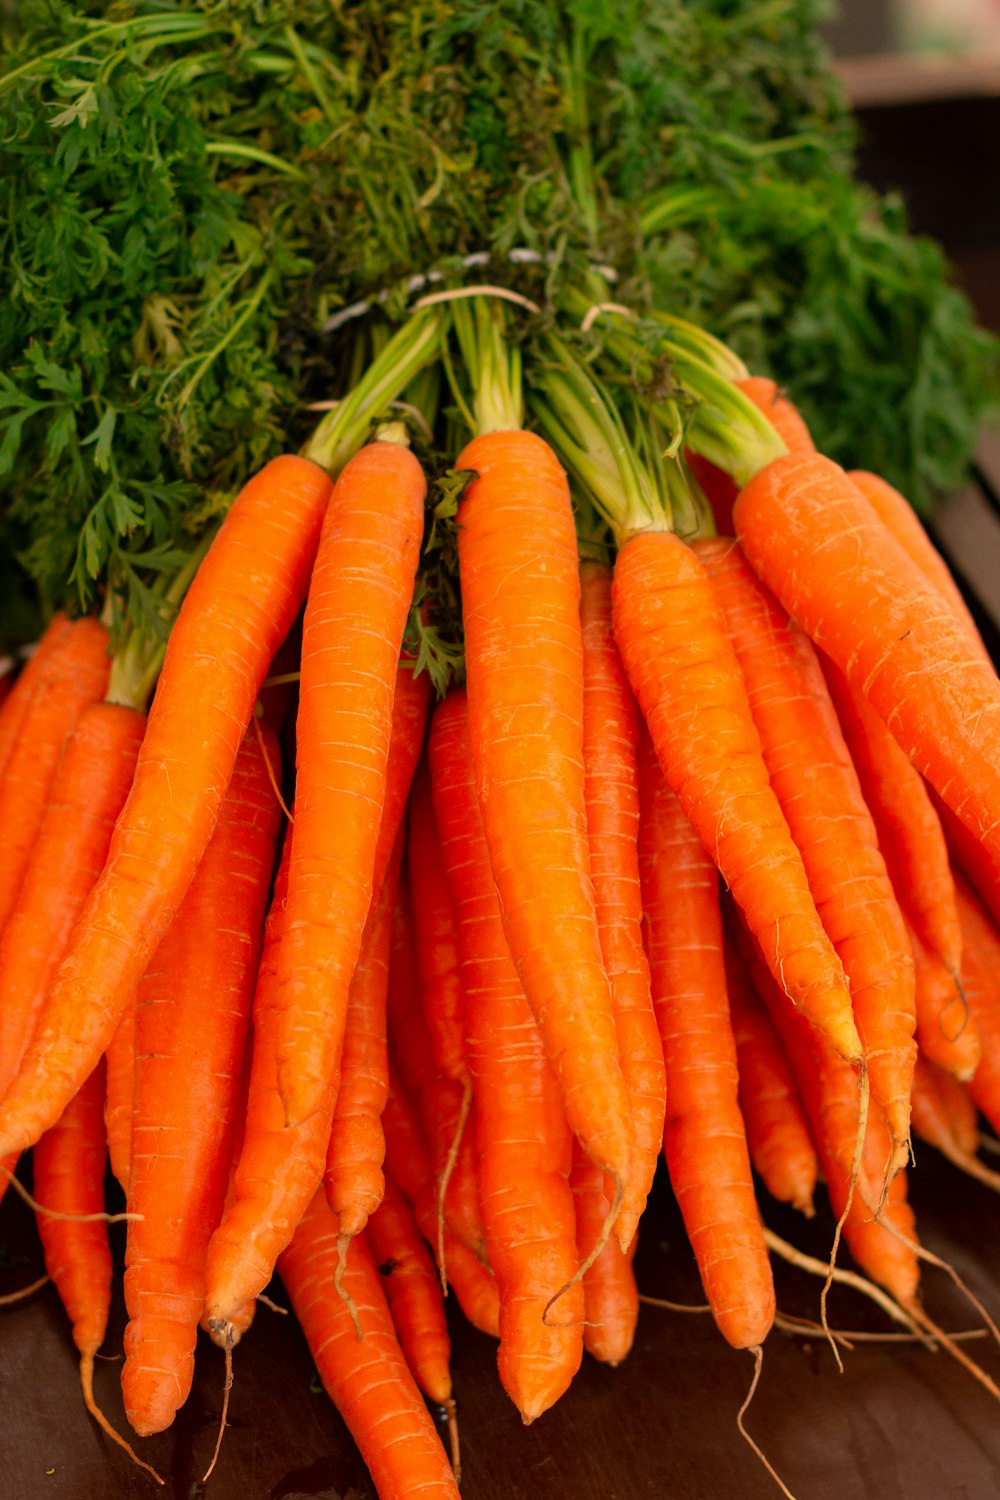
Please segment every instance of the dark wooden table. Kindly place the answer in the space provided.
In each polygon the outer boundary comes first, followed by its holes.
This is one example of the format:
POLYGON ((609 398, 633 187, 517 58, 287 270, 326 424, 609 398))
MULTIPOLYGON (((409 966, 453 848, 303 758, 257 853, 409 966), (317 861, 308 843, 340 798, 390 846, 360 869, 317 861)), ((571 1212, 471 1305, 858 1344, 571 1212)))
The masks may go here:
MULTIPOLYGON (((736 1414, 752 1376, 750 1357, 728 1349, 706 1316, 643 1307, 634 1354, 616 1371, 587 1360, 569 1394, 531 1429, 525 1429, 497 1382, 494 1344, 454 1319, 454 1379, 459 1404, 466 1500, 716 1500, 773 1500, 778 1491, 736 1430, 736 1414)), ((839 1375, 824 1340, 793 1337, 774 1331, 767 1342, 762 1380, 746 1423, 799 1500, 995 1500, 1000 1493, 1000 1407, 945 1354, 906 1344, 857 1344, 839 1375)), ((315 1387, 310 1357, 296 1324, 261 1307, 255 1327, 237 1352, 230 1420, 219 1465, 207 1489, 211 1500, 374 1500, 372 1487, 333 1405, 315 1387)), ((75 1500, 147 1500, 158 1491, 88 1420, 79 1397, 74 1353, 58 1297, 48 1287, 23 1305, 0 1312, 0 1498, 30 1500, 49 1495, 75 1500)), ((912 1195, 925 1245, 952 1261, 996 1315, 1000 1315, 1000 1197, 964 1179, 927 1149, 912 1174, 912 1195)), ((213 1448, 224 1374, 218 1350, 202 1341, 193 1392, 171 1432, 141 1444, 141 1452, 169 1478, 163 1495, 188 1500, 202 1493, 197 1480, 213 1448)), ((697 1275, 668 1186, 661 1180, 642 1228, 636 1271, 642 1291, 687 1304, 701 1301, 697 1275)), ((30 1217, 17 1202, 4 1201, 0 1232, 6 1250, 0 1293, 37 1276, 42 1260, 30 1217)), ((978 1319, 942 1273, 931 1269, 925 1275, 925 1300, 934 1317, 951 1329, 970 1328, 978 1319)), ((818 1256, 827 1253, 833 1223, 825 1212, 810 1224, 765 1203, 770 1226, 818 1256)), ((779 1262, 775 1270, 779 1308, 788 1313, 816 1317, 819 1282, 779 1262)), ((831 1321, 842 1329, 887 1329, 885 1317, 854 1292, 837 1289, 831 1299, 831 1321)), ((100 1364, 96 1391, 107 1414, 124 1430, 116 1361, 100 1364)), ((983 1339, 966 1346, 1000 1379, 1000 1350, 983 1339)), ((125 1316, 118 1296, 105 1348, 120 1351, 125 1316)))

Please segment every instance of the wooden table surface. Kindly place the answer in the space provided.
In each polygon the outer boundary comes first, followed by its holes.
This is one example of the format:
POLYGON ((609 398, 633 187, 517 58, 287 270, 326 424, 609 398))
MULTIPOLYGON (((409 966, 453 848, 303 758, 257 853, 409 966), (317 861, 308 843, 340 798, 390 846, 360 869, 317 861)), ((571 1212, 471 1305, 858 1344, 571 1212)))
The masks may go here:
MULTIPOLYGON (((79 1398, 74 1351, 57 1295, 48 1287, 23 1305, 0 1311, 0 1498, 30 1500, 49 1495, 75 1500, 148 1500, 154 1493, 181 1500, 207 1493, 211 1500, 374 1500, 374 1492, 335 1408, 315 1387, 309 1354, 295 1322, 259 1308, 255 1327, 237 1351, 229 1423, 218 1467, 205 1492, 197 1482, 213 1447, 224 1378, 220 1354, 206 1339, 200 1343, 194 1390, 171 1431, 139 1446, 168 1479, 161 1492, 89 1422, 79 1398)), ((454 1319, 454 1378, 460 1416, 466 1500, 716 1500, 773 1500, 779 1491, 736 1431, 736 1415, 752 1375, 750 1358, 727 1347, 707 1316, 644 1307, 633 1354, 617 1371, 588 1360, 564 1401, 527 1430, 497 1383, 493 1342, 454 1319)), ((945 1354, 906 1344, 856 1344, 839 1375, 824 1339, 792 1337, 775 1330, 767 1341, 762 1380, 746 1423, 799 1500, 995 1500, 1000 1493, 1000 1406, 945 1354)), ((964 1178, 925 1147, 912 1174, 912 1194, 923 1243, 954 1264, 996 1316, 1000 1316, 1000 1197, 964 1178)), ((700 1301, 697 1275, 668 1186, 661 1179, 642 1227, 636 1274, 642 1291, 686 1304, 700 1301)), ((5 1248, 0 1293, 28 1283, 40 1271, 41 1257, 30 1216, 17 1204, 5 1201, 1 1223, 5 1248)), ((925 1272, 925 1300, 932 1315, 951 1330, 974 1327, 980 1320, 939 1270, 925 1272)), ((770 1227, 820 1257, 829 1249, 833 1221, 822 1211, 812 1223, 764 1202, 770 1227)), ((779 1262, 775 1269, 779 1309, 792 1314, 816 1317, 820 1282, 779 1262)), ((886 1330, 887 1319, 857 1294, 837 1288, 831 1298, 831 1321, 840 1329, 886 1330)), ((116 1361, 100 1362, 96 1393, 108 1416, 124 1431, 116 1361)), ((1000 1380, 1000 1349, 982 1338, 966 1347, 1000 1380)), ((105 1348, 120 1351, 125 1315, 118 1295, 105 1348)))

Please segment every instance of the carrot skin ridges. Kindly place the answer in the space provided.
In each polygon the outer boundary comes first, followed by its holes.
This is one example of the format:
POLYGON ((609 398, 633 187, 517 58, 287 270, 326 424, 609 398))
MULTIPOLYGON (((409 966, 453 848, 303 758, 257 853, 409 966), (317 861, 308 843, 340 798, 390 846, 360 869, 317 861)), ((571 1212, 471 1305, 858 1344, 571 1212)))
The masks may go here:
POLYGON ((639 751, 641 814, 639 851, 653 997, 666 1063, 667 1093, 664 1151, 673 1187, 716 1325, 730 1344, 739 1349, 761 1345, 773 1323, 775 1302, 768 1254, 761 1231, 742 1116, 739 1111, 737 1057, 727 1003, 717 872, 661 770, 649 735, 641 735, 639 751))
POLYGON ((489 1259, 500 1292, 499 1378, 527 1424, 537 1418, 566 1391, 582 1360, 585 1293, 581 1281, 559 1296, 546 1318, 546 1308, 578 1271, 575 1208, 569 1182, 573 1142, 558 1088, 507 943, 478 802, 471 753, 470 716, 466 693, 456 688, 437 709, 432 720, 429 750, 442 856, 457 910, 464 1006, 465 1050, 475 1090, 479 1197, 489 1259))
POLYGON ((457 460, 457 468, 477 473, 459 505, 458 532, 472 757, 485 831, 509 944, 561 1090, 569 1122, 588 1154, 624 1184, 630 1168, 633 1138, 629 1100, 618 1057, 612 1000, 600 948, 587 842, 582 736, 583 688, 577 545, 567 480, 551 448, 540 437, 523 431, 502 431, 476 437, 457 460))
POLYGON ((996 862, 1000 864, 1000 684, 947 602, 888 531, 868 501, 838 466, 819 455, 793 455, 772 461, 745 486, 734 509, 734 521, 748 560, 793 618, 831 658, 884 721, 911 760, 996 862))
POLYGON ((663 1053, 652 1002, 649 970, 642 939, 642 907, 637 848, 639 817, 637 757, 638 711, 612 631, 612 569, 594 561, 581 564, 581 622, 584 650, 584 756, 588 835, 600 941, 611 989, 622 1069, 631 1101, 636 1140, 632 1167, 615 1231, 620 1246, 629 1245, 644 1207, 662 1144, 666 1094, 663 1053))
POLYGON ((374 864, 385 794, 396 675, 421 544, 426 483, 420 464, 408 449, 391 442, 375 442, 359 450, 342 471, 331 494, 304 615, 297 737, 296 820, 293 829, 286 922, 279 956, 278 993, 283 1015, 278 1042, 279 1085, 289 1125, 299 1124, 323 1104, 329 1088, 336 1092, 348 993, 374 891, 374 864))
MULTIPOLYGON (((99 702, 85 709, 67 740, 15 906, 0 938, 0 1095, 12 1084, 27 1048, 50 981, 70 941, 75 922, 105 862, 115 820, 128 794, 145 725, 144 716, 124 707, 99 702)), ((7 1185, 0 1181, 0 1197, 7 1185)))
POLYGON ((0 827, 3 831, 2 858, 0 862, 0 932, 16 903, 66 741, 85 709, 103 698, 109 669, 107 629, 93 618, 76 619, 45 654, 0 783, 0 827))
POLYGON ((253 1037, 243 1145, 234 1172, 229 1202, 209 1244, 206 1267, 205 1317, 221 1332, 245 1303, 259 1294, 271 1279, 278 1255, 289 1243, 300 1218, 322 1180, 333 1109, 332 1093, 327 1095, 323 1107, 294 1129, 286 1129, 284 1108, 277 1085, 277 1034, 280 1018, 276 1002, 277 958, 284 924, 291 843, 286 835, 266 924, 252 1007, 253 1037))
POLYGON ((277 648, 289 630, 304 597, 329 489, 329 477, 309 460, 286 456, 273 460, 241 490, 193 581, 172 629, 129 799, 116 826, 106 866, 86 904, 69 950, 50 991, 40 1025, 17 1082, 0 1109, 0 1154, 27 1146, 52 1122, 108 1045, 121 1014, 185 895, 212 832, 258 692, 277 648))
POLYGON ((751 1161, 772 1197, 792 1205, 809 1218, 814 1214, 813 1200, 818 1174, 818 1162, 792 1071, 780 1040, 750 980, 729 930, 725 932, 724 946, 725 973, 739 1072, 739 1103, 744 1122, 751 1161))
MULTIPOLYGON (((104 1214, 104 1182, 107 1153, 103 1121, 104 1065, 101 1061, 54 1126, 42 1135, 33 1152, 34 1193, 41 1206, 71 1217, 104 1214)), ((81 1355, 95 1355, 104 1339, 111 1298, 112 1261, 107 1224, 102 1219, 83 1223, 78 1217, 57 1219, 40 1212, 36 1219, 48 1271, 71 1322, 74 1342, 81 1355)))
MULTIPOLYGON (((639 1310, 639 1295, 632 1265, 638 1237, 633 1233, 627 1250, 623 1252, 615 1237, 608 1238, 596 1259, 584 1275, 584 1349, 594 1358, 613 1367, 620 1364, 627 1356, 633 1345, 639 1310)), ((570 1180, 576 1216, 578 1254, 582 1264, 596 1244, 612 1205, 607 1195, 605 1173, 585 1156, 578 1142, 574 1141, 573 1158, 570 1180)))
POLYGON ((614 587, 615 632, 627 672, 651 734, 663 772, 761 944, 767 962, 794 1002, 828 1035, 838 1052, 850 1061, 859 1061, 863 1050, 853 1018, 847 981, 813 903, 802 861, 768 779, 740 670, 706 573, 691 548, 669 532, 645 532, 627 541, 618 555, 614 587))
POLYGON ((433 1261, 410 1206, 400 1188, 387 1177, 383 1199, 366 1224, 365 1234, 383 1285, 399 1341, 418 1386, 430 1400, 442 1406, 451 1399, 450 1344, 440 1283, 433 1261))
POLYGON ((895 1147, 893 1171, 909 1160, 909 1100, 916 1047, 913 961, 905 927, 880 849, 876 829, 840 726, 815 649, 762 584, 731 537, 696 542, 694 549, 706 568, 741 667, 768 775, 802 859, 814 903, 848 978, 855 1021, 864 1044, 872 1095, 885 1113, 895 1147))
MULTIPOLYGON (((220 1221, 227 1190, 253 991, 280 814, 257 739, 251 731, 244 739, 216 827, 184 902, 142 979, 136 1001, 136 1066, 128 1210, 142 1217, 130 1222, 126 1246, 125 1297, 130 1320, 126 1332, 122 1387, 128 1419, 140 1436, 165 1429, 186 1397, 192 1378, 195 1340, 205 1301, 207 1252, 210 1236, 220 1221)), ((278 753, 272 741, 268 749, 273 765, 278 753)))
POLYGON ((350 1430, 369 1469, 380 1500, 458 1500, 458 1487, 430 1416, 400 1348, 378 1272, 363 1235, 352 1240, 347 1251, 343 1283, 365 1330, 364 1339, 358 1340, 347 1302, 334 1291, 332 1280, 338 1254, 336 1221, 321 1193, 315 1196, 278 1266, 324 1385, 350 1430))

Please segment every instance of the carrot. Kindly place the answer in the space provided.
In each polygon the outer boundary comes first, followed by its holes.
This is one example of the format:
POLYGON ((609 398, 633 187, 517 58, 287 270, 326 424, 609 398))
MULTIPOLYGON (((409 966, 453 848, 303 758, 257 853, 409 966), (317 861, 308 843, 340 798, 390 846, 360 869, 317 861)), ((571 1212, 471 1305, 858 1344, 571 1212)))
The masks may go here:
MULTIPOLYGON (((815 446, 805 423, 795 407, 772 379, 761 376, 748 376, 733 382, 751 400, 770 421, 789 452, 814 452, 815 446)), ((717 532, 721 535, 732 535, 732 511, 739 489, 729 475, 701 455, 686 452, 685 460, 709 500, 717 532)))
POLYGON ((465 1049, 476 1097, 477 1178, 487 1251, 500 1293, 499 1379, 527 1425, 564 1394, 579 1367, 583 1352, 584 1289, 579 1281, 569 1286, 578 1270, 575 1212, 569 1181, 573 1143, 559 1091, 506 939, 477 793, 471 753, 471 709, 464 691, 455 689, 437 709, 431 723, 429 750, 443 859, 454 898, 458 923, 464 1003, 465 1049), (546 1317, 551 1300, 559 1296, 558 1306, 546 1317))
POLYGON ((941 822, 953 863, 970 883, 996 923, 1000 923, 1000 860, 993 856, 947 805, 932 791, 932 801, 941 822))
POLYGON ((966 1000, 957 982, 958 976, 948 970, 937 955, 926 947, 916 929, 907 927, 915 965, 917 1034, 919 1050, 926 1058, 965 1083, 974 1075, 981 1054, 980 1037, 966 1000))
MULTIPOLYGON (((144 716, 122 706, 103 703, 87 706, 66 741, 17 899, 0 939, 0 1095, 15 1079, 53 975, 69 943, 77 917, 105 862, 114 823, 130 787, 145 724, 144 716)), ((16 1157, 12 1154, 5 1163, 10 1170, 16 1157)), ((5 1178, 0 1181, 0 1197, 6 1188, 5 1178)))
POLYGON ((369 1219, 364 1231, 383 1285, 399 1341, 418 1386, 429 1400, 443 1407, 451 1402, 450 1344, 442 1295, 434 1264, 407 1199, 392 1179, 387 1177, 383 1199, 369 1219))
POLYGON ((71 622, 62 612, 55 614, 44 631, 36 647, 15 677, 13 660, 8 658, 8 667, 0 680, 6 686, 0 706, 0 781, 4 774, 13 749, 19 738, 25 715, 39 679, 44 675, 48 655, 67 637, 71 629, 71 622))
POLYGON ((667 1098, 664 1151, 671 1180, 715 1322, 733 1348, 760 1347, 774 1320, 775 1302, 769 1260, 760 1225, 743 1122, 739 1109, 737 1061, 726 991, 717 871, 662 773, 649 734, 642 733, 639 746, 640 823, 639 856, 653 996, 666 1062, 667 1098))
POLYGON ((761 944, 769 968, 809 1019, 829 1036, 835 1049, 850 1062, 861 1061, 862 1046, 853 1017, 847 980, 815 908, 802 861, 769 781, 740 668, 705 570, 693 551, 671 532, 649 530, 636 535, 622 545, 616 565, 614 591, 615 630, 625 666, 650 731, 665 776, 761 944))
POLYGON ((616 1230, 620 1244, 629 1244, 646 1202, 662 1143, 665 1106, 665 1077, 662 1048, 653 1008, 648 965, 642 941, 642 908, 637 849, 639 815, 637 759, 638 712, 612 632, 612 571, 596 561, 581 564, 581 622, 584 652, 584 758, 588 836, 601 948, 611 987, 621 1063, 631 1103, 636 1135, 633 1161, 616 1230))
POLYGON ((510 948, 562 1093, 569 1123, 590 1157, 608 1170, 621 1188, 629 1176, 633 1142, 630 1104, 619 1061, 612 1000, 600 946, 588 851, 583 760, 583 684, 577 547, 567 479, 546 441, 522 430, 496 430, 475 437, 458 458, 457 467, 477 474, 460 501, 457 520, 472 757, 486 838, 510 948))
POLYGON ((303 598, 330 484, 324 472, 306 460, 287 456, 273 460, 240 492, 200 567, 173 626, 130 796, 115 829, 107 863, 84 908, 70 947, 51 988, 36 1035, 15 1085, 1 1104, 0 1155, 26 1147, 52 1122, 108 1045, 121 1014, 185 894, 212 833, 255 698, 277 648, 291 626, 303 598))
POLYGON ((739 1077, 738 1100, 744 1123, 751 1162, 772 1196, 795 1207, 807 1217, 814 1216, 813 1200, 818 1172, 818 1163, 791 1068, 780 1040, 750 980, 731 933, 724 929, 724 965, 739 1077))
POLYGON ((916 1051, 913 960, 903 921, 879 847, 877 835, 813 646, 758 580, 732 538, 696 542, 694 549, 707 571, 741 667, 769 778, 803 861, 813 899, 849 981, 854 1016, 865 1050, 872 1095, 885 1112, 894 1146, 892 1172, 909 1160, 909 1098, 916 1051))
POLYGON ((499 1337, 499 1299, 495 1278, 475 1253, 451 1230, 447 1213, 442 1235, 439 1225, 430 1156, 416 1109, 390 1059, 388 1096, 382 1118, 386 1142, 386 1180, 398 1186, 411 1206, 425 1238, 432 1244, 442 1243, 449 1282, 468 1321, 479 1330, 493 1337, 499 1337))
POLYGON ((455 908, 442 853, 432 791, 430 769, 425 758, 417 770, 410 798, 408 847, 409 888, 416 962, 424 1017, 430 1035, 435 1065, 439 1072, 465 1086, 470 1080, 465 1053, 462 1008, 462 989, 455 908))
POLYGON ((0 826, 3 830, 3 857, 0 861, 0 932, 14 909, 66 740, 85 709, 102 698, 108 678, 108 634, 104 626, 92 618, 75 620, 43 656, 33 692, 27 704, 0 783, 0 826))
POLYGON ((342 1061, 341 1082, 336 1099, 326 1159, 325 1187, 328 1204, 336 1215, 342 1238, 359 1234, 381 1200, 384 1188, 383 1163, 386 1148, 381 1120, 388 1089, 386 1023, 386 1008, 392 925, 402 852, 401 836, 395 857, 366 923, 358 964, 350 984, 342 1061))
POLYGON ((981 1044, 981 1058, 968 1087, 973 1102, 996 1130, 1000 1130, 1000 934, 969 887, 958 877, 956 887, 963 937, 963 988, 981 1044))
POLYGON ((971 639, 977 644, 984 658, 989 662, 989 655, 966 603, 945 561, 935 547, 910 503, 896 490, 878 475, 862 470, 851 470, 847 476, 865 496, 884 524, 925 576, 949 602, 956 616, 965 626, 971 639))
POLYGON ((327 1092, 337 1088, 348 992, 374 890, 374 859, 385 797, 393 696, 404 630, 412 596, 422 532, 426 484, 420 465, 406 447, 394 442, 375 442, 359 450, 342 471, 331 495, 304 615, 297 737, 296 821, 293 828, 286 920, 278 962, 277 993, 282 1015, 278 1037, 278 1082, 290 1127, 324 1106, 327 1092))
MULTIPOLYGON (((626 1358, 634 1342, 639 1306, 639 1295, 632 1266, 639 1235, 633 1233, 628 1249, 624 1252, 614 1238, 608 1239, 583 1276, 585 1323, 583 1333, 584 1348, 594 1358, 613 1367, 626 1358)), ((574 1142, 570 1184, 575 1205, 578 1255, 581 1263, 586 1261, 597 1244, 611 1208, 604 1172, 586 1157, 578 1142, 574 1142)))
POLYGON ((354 1238, 347 1253, 345 1286, 362 1319, 366 1337, 358 1341, 347 1306, 333 1291, 331 1281, 337 1254, 337 1224, 321 1193, 315 1196, 278 1265, 325 1387, 348 1426, 369 1469, 379 1500, 458 1500, 459 1490, 430 1416, 401 1351, 376 1267, 363 1237, 354 1238))
POLYGON ((979 1138, 976 1108, 966 1089, 951 1075, 920 1054, 915 1071, 912 1100, 914 1129, 921 1138, 950 1157, 975 1157, 978 1148, 979 1138))
POLYGON ((249 1085, 244 1124, 244 1143, 235 1169, 229 1202, 208 1246, 205 1275, 205 1318, 215 1334, 223 1338, 242 1307, 262 1291, 271 1279, 279 1252, 290 1242, 295 1227, 321 1180, 331 1124, 333 1100, 330 1095, 325 1106, 296 1129, 286 1129, 284 1110, 277 1087, 276 1038, 279 1016, 275 1001, 277 960, 284 924, 291 843, 287 836, 275 880, 256 980, 252 1013, 253 1036, 249 1085))
MULTIPOLYGON (((216 827, 184 902, 142 980, 136 1002, 136 1063, 128 1208, 139 1217, 130 1223, 126 1247, 125 1296, 129 1315, 122 1380, 126 1411, 133 1428, 142 1435, 166 1429, 190 1390, 196 1333, 205 1303, 207 1250, 210 1236, 220 1220, 226 1193, 251 1001, 280 814, 258 741, 252 732, 244 739, 216 827)), ((272 740, 266 751, 274 760, 278 752, 272 740)))
POLYGON ((996 862, 1000 861, 1000 684, 991 668, 969 644, 968 633, 945 600, 887 530, 866 499, 836 465, 819 456, 793 455, 773 461, 744 487, 733 515, 747 558, 790 613, 872 705, 920 771, 996 862))
POLYGON ((109 1160, 112 1172, 122 1189, 127 1195, 131 1162, 131 1137, 135 1063, 135 1001, 126 1006, 104 1058, 106 1067, 105 1122, 109 1160))

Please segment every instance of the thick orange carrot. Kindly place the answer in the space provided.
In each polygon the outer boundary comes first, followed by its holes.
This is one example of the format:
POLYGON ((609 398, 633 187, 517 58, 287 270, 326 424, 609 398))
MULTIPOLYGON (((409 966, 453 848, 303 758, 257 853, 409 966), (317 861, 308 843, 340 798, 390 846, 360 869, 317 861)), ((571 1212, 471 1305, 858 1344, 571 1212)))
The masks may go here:
POLYGON ((739 1078, 738 1096, 751 1162, 770 1193, 780 1201, 788 1202, 808 1217, 813 1216, 813 1200, 818 1174, 818 1162, 790 1065, 779 1038, 751 982, 730 930, 724 930, 724 955, 727 992, 736 1047, 739 1078))
POLYGON ((44 631, 34 651, 15 677, 12 664, 1 679, 6 688, 0 706, 0 781, 5 771, 11 754, 20 736, 22 724, 37 683, 42 676, 46 661, 50 653, 66 636, 70 629, 70 621, 62 612, 55 614, 44 631))
POLYGON ((904 496, 877 475, 863 470, 851 470, 847 476, 863 493, 884 524, 925 576, 945 597, 987 660, 988 653, 966 603, 946 563, 932 542, 913 508, 904 496))
POLYGON ((619 1061, 612 1000, 600 946, 588 851, 582 743, 583 688, 577 545, 567 480, 549 444, 534 434, 512 429, 478 435, 460 455, 456 467, 476 473, 458 508, 458 536, 472 756, 486 837, 510 948, 563 1095, 569 1123, 589 1154, 623 1186, 629 1174, 633 1141, 630 1104, 619 1061))
POLYGON ((879 845, 902 910, 926 945, 955 976, 961 965, 961 935, 945 836, 924 781, 877 714, 829 659, 822 659, 825 675, 864 795, 876 827, 879 845))
POLYGON ((284 456, 269 463, 239 494, 191 585, 172 630, 130 796, 116 827, 105 868, 86 904, 71 945, 51 989, 35 1037, 17 1081, 0 1109, 0 1155, 28 1146, 57 1116, 109 1043, 120 1016, 186 892, 211 835, 263 677, 303 600, 329 489, 326 473, 307 460, 284 456))
POLYGON ((1000 865, 1000 684, 951 607, 893 537, 861 492, 835 464, 817 455, 792 455, 774 460, 744 487, 733 516, 748 560, 793 617, 828 654, 881 717, 912 761, 996 862, 1000 865))
POLYGON ((16 902, 43 816, 66 740, 85 709, 101 700, 108 680, 108 634, 104 626, 94 619, 85 618, 72 622, 59 641, 45 653, 0 784, 0 826, 3 830, 2 857, 0 861, 0 928, 1 932, 16 902))
POLYGON ((304 616, 297 737, 297 786, 285 927, 278 962, 278 1001, 284 1013, 278 1035, 278 1079, 289 1125, 295 1126, 324 1105, 328 1091, 337 1089, 348 992, 374 890, 374 864, 385 795, 396 674, 421 543, 426 484, 420 465, 408 449, 394 442, 375 442, 361 449, 342 470, 331 495, 304 616))
POLYGON ((848 978, 855 1021, 864 1045, 872 1094, 885 1113, 895 1148, 891 1171, 904 1167, 909 1158, 909 1100, 916 1048, 913 962, 905 928, 880 849, 876 830, 838 721, 815 650, 755 575, 732 538, 695 542, 695 551, 707 570, 741 668, 770 781, 802 857, 815 906, 848 978))
MULTIPOLYGON (((128 1209, 139 1217, 130 1221, 126 1249, 125 1294, 129 1316, 122 1381, 126 1412, 134 1429, 143 1436, 167 1428, 191 1387, 196 1332, 204 1309, 208 1242, 221 1217, 227 1187, 253 989, 280 813, 257 736, 249 732, 238 755, 216 827, 186 897, 140 984, 136 1005, 136 1065, 128 1209)), ((274 765, 278 750, 272 739, 266 750, 274 765)))
MULTIPOLYGON (((945 967, 938 955, 927 948, 915 928, 907 927, 915 966, 917 1035, 919 1049, 925 1057, 963 1082, 968 1082, 977 1068, 981 1053, 980 1037, 974 1020, 958 983, 959 976, 945 967)), ((954 887, 952 883, 952 899, 955 903, 954 887)))
POLYGON ((717 871, 661 771, 649 735, 642 733, 639 746, 640 811, 639 854, 654 1004, 663 1044, 667 1078, 667 1107, 664 1150, 671 1180, 714 1319, 725 1339, 737 1349, 760 1346, 772 1325, 776 1305, 768 1255, 761 1230, 743 1121, 739 1110, 736 1049, 728 1010, 717 871))
POLYGON ((358 963, 349 990, 340 1085, 336 1098, 325 1167, 325 1187, 328 1204, 336 1215, 342 1236, 359 1234, 383 1197, 385 1141, 381 1121, 388 1090, 386 1011, 393 912, 395 908, 403 841, 400 835, 395 856, 366 923, 358 963))
MULTIPOLYGON (((15 905, 0 938, 0 1095, 11 1085, 21 1064, 50 981, 68 945, 76 919, 104 865, 115 821, 128 794, 145 725, 144 716, 122 706, 100 703, 87 706, 67 739, 15 905)), ((7 1185, 0 1180, 0 1197, 7 1185)))
POLYGON ((441 1287, 433 1261, 406 1196, 390 1177, 386 1179, 383 1199, 368 1221, 365 1233, 383 1285, 399 1341, 416 1382, 428 1399, 444 1407, 451 1399, 450 1346, 441 1287))
POLYGON ((321 1181, 332 1116, 333 1099, 296 1129, 286 1129, 284 1110, 277 1087, 276 1039, 279 1017, 275 999, 277 962, 286 906, 290 840, 286 837, 267 921, 254 992, 252 1057, 244 1129, 244 1142, 234 1174, 230 1199, 209 1244, 206 1266, 205 1313, 214 1331, 223 1334, 243 1306, 260 1293, 271 1279, 278 1254, 287 1245, 304 1210, 321 1181))
POLYGON ((365 1328, 365 1339, 358 1340, 347 1304, 333 1290, 332 1279, 337 1260, 337 1224, 321 1193, 315 1196, 278 1266, 325 1387, 348 1426, 369 1469, 380 1500, 458 1500, 458 1487, 430 1416, 401 1351, 378 1272, 363 1236, 353 1239, 347 1253, 344 1286, 365 1328))
MULTIPOLYGON (((790 452, 814 452, 815 446, 807 427, 798 411, 773 380, 762 376, 748 376, 734 383, 766 415, 790 452)), ((699 454, 686 453, 686 461, 710 503, 717 532, 721 535, 732 535, 732 509, 738 494, 738 488, 729 475, 699 454)))
POLYGON ((769 780, 740 668, 704 568, 688 545, 667 531, 647 531, 626 542, 617 559, 614 588, 615 631, 627 671, 651 733, 664 774, 760 942, 768 965, 797 1006, 830 1037, 835 1049, 850 1062, 860 1061, 863 1049, 852 1014, 848 984, 840 962, 816 912, 803 864, 769 780))
POLYGON ((415 1106, 390 1059, 388 1096, 382 1118, 386 1142, 386 1178, 398 1186, 412 1207, 423 1235, 433 1245, 441 1244, 448 1280, 468 1321, 475 1327, 493 1337, 499 1337, 499 1297, 495 1278, 483 1262, 450 1227, 447 1203, 443 1235, 439 1226, 435 1188, 429 1151, 415 1106))
POLYGON ((629 1244, 646 1202, 662 1144, 665 1107, 665 1077, 662 1048, 652 1004, 649 970, 642 939, 642 906, 637 849, 639 814, 637 767, 638 710, 612 632, 612 569, 595 562, 585 562, 580 567, 582 632, 584 651, 584 758, 588 837, 601 947, 611 989, 621 1064, 630 1099, 635 1127, 635 1152, 615 1232, 620 1244, 629 1244))
MULTIPOLYGON (((616 1366, 626 1358, 634 1341, 639 1309, 638 1289, 632 1267, 638 1236, 633 1232, 627 1251, 623 1251, 615 1238, 607 1239, 597 1257, 586 1271, 583 1278, 585 1318, 583 1338, 585 1351, 603 1363, 616 1366)), ((606 1190, 605 1173, 587 1158, 578 1142, 574 1141, 570 1182, 575 1207, 578 1256, 583 1264, 597 1244, 612 1206, 606 1190)))
POLYGON ((561 1097, 507 943, 479 805, 472 762, 469 706, 464 692, 456 688, 439 706, 432 719, 429 749, 443 860, 454 898, 458 924, 464 1004, 465 1050, 475 1090, 479 1196, 489 1260, 500 1292, 499 1378, 527 1424, 534 1420, 564 1393, 580 1365, 583 1350, 584 1290, 581 1281, 565 1290, 546 1318, 547 1306, 573 1278, 578 1267, 575 1215, 569 1180, 573 1144, 561 1097))

